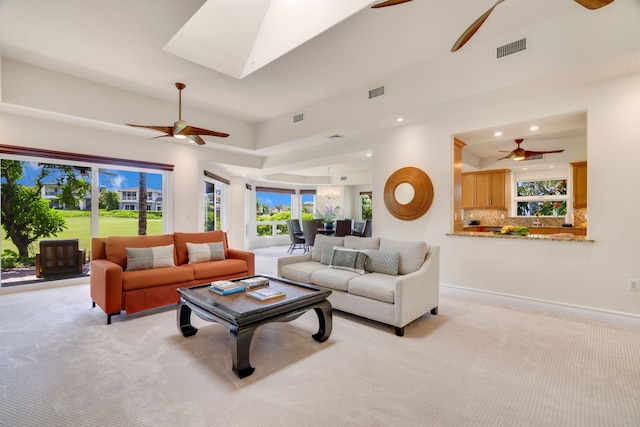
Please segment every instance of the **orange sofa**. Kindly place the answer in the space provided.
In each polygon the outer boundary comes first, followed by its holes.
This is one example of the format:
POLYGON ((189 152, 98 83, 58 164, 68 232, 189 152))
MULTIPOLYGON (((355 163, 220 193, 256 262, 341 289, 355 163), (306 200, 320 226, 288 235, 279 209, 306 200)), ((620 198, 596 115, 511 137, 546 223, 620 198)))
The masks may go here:
MULTIPOLYGON (((107 324, 111 324, 111 316, 119 314, 123 310, 129 314, 177 303, 179 299, 177 288, 206 283, 213 281, 255 275, 254 253, 247 251, 229 248, 226 233, 222 231, 197 233, 182 233, 142 236, 121 236, 95 237, 91 239, 91 257, 90 294, 95 308, 96 303, 107 315, 107 324), (170 266, 162 266, 132 270, 134 262, 132 260, 129 270, 127 252, 131 255, 135 248, 149 248, 153 250, 160 248, 173 251, 173 263, 169 262, 170 266), (196 246, 212 243, 223 249, 224 259, 202 261, 191 254, 196 263, 189 262, 190 251, 196 246)), ((223 252, 219 251, 219 259, 223 252)))

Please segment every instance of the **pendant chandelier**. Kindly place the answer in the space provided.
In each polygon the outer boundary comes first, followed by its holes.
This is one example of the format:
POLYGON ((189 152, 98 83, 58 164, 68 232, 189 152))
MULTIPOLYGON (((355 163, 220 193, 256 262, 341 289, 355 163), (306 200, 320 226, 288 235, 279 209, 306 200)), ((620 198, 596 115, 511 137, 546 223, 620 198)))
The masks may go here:
POLYGON ((329 166, 327 176, 327 184, 318 187, 316 192, 318 199, 323 200, 327 202, 332 202, 337 201, 340 197, 340 187, 331 185, 330 170, 329 166))

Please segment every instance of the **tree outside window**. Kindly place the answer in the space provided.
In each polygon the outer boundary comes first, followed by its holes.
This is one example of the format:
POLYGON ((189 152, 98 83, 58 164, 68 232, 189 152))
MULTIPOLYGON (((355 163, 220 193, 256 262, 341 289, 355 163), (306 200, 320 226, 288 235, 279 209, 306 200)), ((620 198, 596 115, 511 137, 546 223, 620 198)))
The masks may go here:
POLYGON ((567 179, 553 179, 551 180, 539 180, 517 181, 515 187, 516 215, 528 217, 531 216, 565 216, 567 212, 568 193, 567 192, 567 179))

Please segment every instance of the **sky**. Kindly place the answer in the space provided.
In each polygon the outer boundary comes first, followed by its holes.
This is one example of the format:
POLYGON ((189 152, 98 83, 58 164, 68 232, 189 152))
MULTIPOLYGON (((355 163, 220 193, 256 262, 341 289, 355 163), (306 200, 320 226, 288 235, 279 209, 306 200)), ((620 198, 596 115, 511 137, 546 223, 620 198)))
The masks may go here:
MULTIPOLYGON (((115 169, 104 169, 100 168, 99 185, 105 187, 109 190, 116 191, 127 188, 137 188, 139 184, 138 179, 140 173, 130 171, 115 169)), ((25 166, 23 177, 18 183, 25 185, 33 185, 40 168, 37 162, 24 162, 25 166)), ((147 173, 147 189, 161 190, 162 186, 162 174, 147 173)), ((56 178, 52 175, 45 183, 54 183, 56 178)))
MULTIPOLYGON (((265 204, 272 208, 279 204, 280 205, 291 206, 291 194, 277 193, 273 193, 257 192, 256 194, 258 199, 258 203, 265 204)), ((302 196, 302 203, 313 203, 314 199, 313 195, 306 194, 302 196)))

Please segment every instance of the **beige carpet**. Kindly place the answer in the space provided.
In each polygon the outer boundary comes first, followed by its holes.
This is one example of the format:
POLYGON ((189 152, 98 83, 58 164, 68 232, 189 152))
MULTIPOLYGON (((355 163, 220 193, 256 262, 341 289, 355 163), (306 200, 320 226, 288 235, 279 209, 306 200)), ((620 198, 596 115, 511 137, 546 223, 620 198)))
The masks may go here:
POLYGON ((135 316, 116 316, 112 325, 106 326, 104 313, 91 307, 87 285, 0 295, 0 426, 473 426, 640 426, 640 320, 593 313, 446 288, 442 290, 439 316, 426 315, 408 327, 403 338, 394 335, 392 328, 336 312, 333 333, 326 343, 318 343, 310 337, 317 329, 317 317, 311 312, 292 322, 270 324, 257 329, 251 349, 251 361, 256 367, 255 374, 240 381, 232 372, 227 329, 195 318, 194 325, 201 328, 195 337, 185 338, 178 332, 173 308, 135 316))

